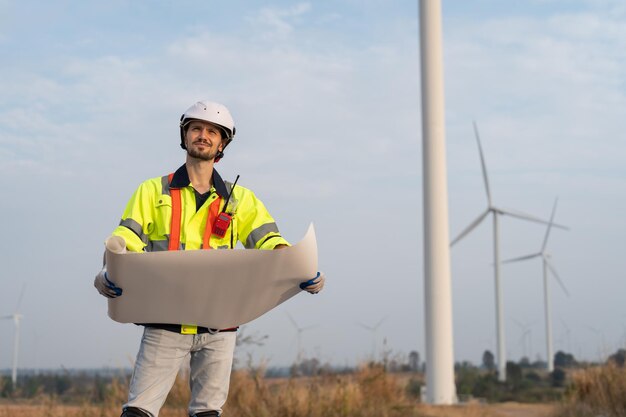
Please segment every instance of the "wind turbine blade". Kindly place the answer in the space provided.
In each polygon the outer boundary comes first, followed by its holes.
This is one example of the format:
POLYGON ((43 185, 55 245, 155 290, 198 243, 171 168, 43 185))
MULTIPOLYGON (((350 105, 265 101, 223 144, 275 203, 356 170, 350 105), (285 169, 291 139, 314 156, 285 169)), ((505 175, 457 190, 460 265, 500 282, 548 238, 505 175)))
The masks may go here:
POLYGON ((0 320, 5 319, 13 319, 13 315, 9 315, 5 316, 0 316, 0 320))
POLYGON ((451 247, 455 244, 469 233, 483 221, 486 216, 490 213, 490 209, 489 208, 483 213, 475 220, 460 233, 450 244, 451 247))
POLYGON ((491 196, 489 183, 484 156, 483 152, 476 122, 474 120, 473 124, 475 135, 477 141, 481 163, 482 172, 488 201, 488 205, 491 206, 492 204, 492 200, 491 196))
POLYGON ((18 312, 23 298, 26 286, 26 283, 23 283, 20 294, 15 310, 15 312, 18 312))
POLYGON ((291 315, 287 312, 286 313, 286 314, 293 325, 298 331, 299 329, 299 328, 297 324, 291 315))
POLYGON ((531 259, 536 257, 541 256, 541 253, 535 253, 537 254, 533 254, 505 260, 501 261, 501 263, 509 263, 521 261, 531 259))
MULTIPOLYGON (((529 214, 514 210, 497 208, 493 207, 499 214, 508 215, 514 217, 543 224, 550 224, 550 222, 529 214)), ((570 230, 569 227, 554 223, 552 223, 552 226, 566 230, 570 230)))
POLYGON ((373 331, 374 329, 374 328, 359 322, 357 324, 366 329, 367 330, 373 331))
POLYGON ((528 326, 532 326, 536 325, 539 321, 537 320, 535 320, 527 324, 528 326))
POLYGON ((378 321, 378 322, 374 327, 374 329, 376 329, 385 321, 387 317, 383 317, 382 319, 378 321))
POLYGON ((542 246, 541 250, 542 254, 545 251, 550 231, 553 224, 554 219, 558 200, 556 197, 553 207, 550 219, 550 222, 547 229, 542 246))
POLYGON ((514 318, 511 318, 512 321, 519 327, 523 330, 524 330, 525 326, 519 321, 514 318))
POLYGON ((555 277, 557 281, 563 290, 565 294, 569 297, 570 296, 569 292, 555 269, 547 260, 545 260, 546 264, 551 272, 555 277))

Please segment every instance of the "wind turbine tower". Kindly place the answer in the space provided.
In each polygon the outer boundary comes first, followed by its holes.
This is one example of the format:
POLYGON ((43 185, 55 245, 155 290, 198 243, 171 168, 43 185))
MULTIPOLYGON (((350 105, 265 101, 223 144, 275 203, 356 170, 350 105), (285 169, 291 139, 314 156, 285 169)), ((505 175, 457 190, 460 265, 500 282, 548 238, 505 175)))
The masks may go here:
POLYGON ((386 318, 386 317, 380 320, 373 326, 366 325, 362 323, 358 323, 360 326, 369 331, 372 333, 372 360, 374 361, 376 360, 377 348, 377 342, 378 338, 377 335, 378 329, 382 323, 383 323, 386 318))
MULTIPOLYGON (((546 224, 552 224, 547 221, 541 219, 521 212, 497 207, 493 204, 492 199, 485 161, 477 126, 474 121, 474 130, 479 152, 483 177, 487 199, 487 207, 484 212, 460 233, 450 244, 451 247, 462 239, 478 226, 489 214, 493 214, 493 237, 494 269, 495 291, 496 315, 497 355, 498 380, 502 381, 506 381, 506 356, 503 311, 502 292, 500 278, 499 229, 499 216, 506 215, 525 220, 546 224)), ((553 224, 553 226, 563 228, 563 226, 553 224)))
POLYGON ((446 171, 444 102, 441 4, 440 0, 421 0, 419 4, 422 117, 423 200, 424 248, 424 295, 426 339, 426 402, 433 404, 452 404, 457 402, 456 390, 454 378, 454 364, 452 328, 452 304, 450 270, 447 177, 446 171))
POLYGON ((569 293, 555 269, 550 262, 551 256, 546 250, 549 236, 555 215, 558 199, 556 199, 554 204, 550 220, 546 232, 540 252, 504 261, 502 263, 508 263, 540 258, 542 259, 543 273, 544 299, 545 324, 546 338, 546 356, 547 368, 550 373, 554 370, 554 356, 552 334, 552 325, 550 299, 550 291, 548 275, 549 270, 557 281, 566 295, 569 296, 569 293))
POLYGON ((531 326, 535 323, 523 323, 513 318, 513 322, 519 327, 521 331, 521 335, 520 340, 522 347, 523 356, 532 361, 532 330, 531 326))
POLYGON ((23 317, 23 315, 19 313, 19 310, 24 293, 25 287, 25 283, 22 287, 21 293, 19 298, 17 304, 15 311, 13 314, 0 317, 0 319, 9 319, 13 320, 14 326, 14 344, 13 348, 12 369, 12 383, 14 387, 16 386, 17 378, 18 355, 19 349, 20 323, 20 321, 23 317))
POLYGON ((287 316, 296 330, 297 343, 297 347, 296 364, 300 364, 302 357, 302 352, 301 343, 302 333, 316 326, 312 325, 303 327, 300 327, 292 316, 287 312, 287 316))
POLYGON ((561 323, 564 330, 564 338, 563 342, 565 346, 564 350, 569 353, 573 352, 572 351, 571 342, 571 331, 569 327, 565 321, 561 317, 560 319, 561 323))

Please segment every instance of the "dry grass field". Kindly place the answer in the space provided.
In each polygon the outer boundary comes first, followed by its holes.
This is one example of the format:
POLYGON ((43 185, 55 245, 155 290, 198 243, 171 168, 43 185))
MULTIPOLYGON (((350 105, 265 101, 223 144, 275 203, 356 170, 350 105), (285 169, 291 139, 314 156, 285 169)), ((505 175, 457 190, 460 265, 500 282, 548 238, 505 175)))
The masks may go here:
MULTIPOLYGON (((262 377, 262 372, 235 371, 232 377, 229 398, 224 410, 224 416, 229 417, 522 417, 547 417, 553 407, 546 405, 529 405, 508 403, 493 405, 474 403, 445 407, 420 404, 414 392, 409 389, 412 377, 408 375, 386 373, 382 366, 366 366, 353 374, 298 378, 270 379, 262 377)), ((44 396, 25 402, 0 402, 0 417, 118 417, 128 389, 124 384, 113 382, 107 389, 105 400, 100 404, 81 403, 65 404, 54 398, 44 396)), ((180 377, 172 390, 160 415, 164 417, 187 417, 186 407, 189 397, 186 378, 180 377)))
MULTIPOLYGON (((405 415, 409 416, 430 417, 548 417, 553 415, 554 405, 505 403, 496 405, 473 404, 453 406, 435 406, 417 405, 405 415)), ((86 405, 82 406, 70 405, 31 405, 5 404, 0 407, 0 417, 90 417, 118 417, 120 412, 117 408, 106 408, 86 405)), ((180 408, 168 408, 163 409, 160 416, 165 417, 187 417, 185 410, 180 408)), ((238 417, 246 414, 235 414, 225 411, 224 417, 238 417)), ((379 416, 399 415, 390 410, 388 414, 384 412, 379 416)), ((362 410, 361 415, 373 415, 366 410, 362 410)), ((345 414, 348 416, 360 414, 345 414)))
MULTIPOLYGON (((224 417, 599 417, 626 417, 626 367, 609 364, 580 370, 572 372, 568 393, 562 402, 550 404, 526 404, 509 402, 505 403, 486 404, 477 401, 453 406, 431 406, 419 403, 411 384, 413 376, 387 373, 379 366, 364 367, 352 374, 299 378, 269 379, 249 370, 234 371, 232 379, 229 399, 224 411, 224 417)), ((120 406, 125 400, 127 387, 122 382, 114 382, 108 386, 104 400, 97 404, 73 401, 70 405, 49 396, 41 396, 27 401, 3 400, 0 404, 0 417, 117 417, 120 413, 120 406)), ((189 394, 185 378, 181 377, 174 386, 160 415, 164 417, 187 417, 186 406, 189 394)))

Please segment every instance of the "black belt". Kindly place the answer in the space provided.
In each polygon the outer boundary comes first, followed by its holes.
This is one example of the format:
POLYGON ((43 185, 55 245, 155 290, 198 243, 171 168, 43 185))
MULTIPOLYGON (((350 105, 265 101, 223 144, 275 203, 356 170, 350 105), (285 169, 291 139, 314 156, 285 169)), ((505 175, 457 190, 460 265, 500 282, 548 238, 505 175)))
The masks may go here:
MULTIPOLYGON (((181 324, 173 324, 151 323, 142 323, 143 326, 155 328, 173 332, 181 334, 181 324)), ((199 334, 223 332, 230 332, 235 331, 239 328, 237 327, 225 329, 212 329, 205 327, 198 326, 196 333, 199 334)))

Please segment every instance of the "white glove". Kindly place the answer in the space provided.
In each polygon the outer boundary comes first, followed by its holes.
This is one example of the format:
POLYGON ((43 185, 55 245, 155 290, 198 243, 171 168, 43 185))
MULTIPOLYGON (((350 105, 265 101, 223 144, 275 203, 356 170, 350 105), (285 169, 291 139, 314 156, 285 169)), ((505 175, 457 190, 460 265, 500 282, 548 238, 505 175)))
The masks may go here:
POLYGON ((300 284, 300 288, 312 294, 316 294, 323 289, 325 281, 325 274, 319 271, 316 277, 308 281, 304 282, 300 284))
POLYGON ((115 298, 122 295, 122 289, 116 286, 113 282, 109 280, 107 274, 106 267, 104 267, 96 276, 94 280, 94 285, 100 294, 108 298, 115 298))

